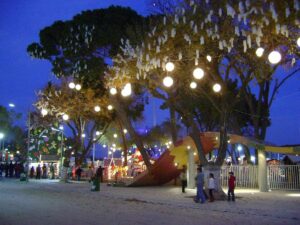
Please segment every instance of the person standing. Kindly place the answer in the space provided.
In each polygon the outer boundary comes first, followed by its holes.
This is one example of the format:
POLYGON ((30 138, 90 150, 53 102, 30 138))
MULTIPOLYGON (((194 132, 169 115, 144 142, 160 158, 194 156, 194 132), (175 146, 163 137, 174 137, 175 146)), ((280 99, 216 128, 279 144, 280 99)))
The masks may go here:
POLYGON ((89 166, 87 173, 88 181, 91 182, 94 175, 94 174, 93 170, 91 166, 89 166))
POLYGON ((34 171, 35 173, 33 165, 30 170, 30 178, 33 178, 34 176, 34 171))
POLYGON ((199 201, 200 200, 201 200, 201 204, 205 203, 206 200, 205 197, 203 189, 204 185, 204 174, 202 172, 202 167, 198 167, 197 170, 196 182, 197 186, 197 194, 195 199, 193 200, 198 203, 199 201))
POLYGON ((80 181, 81 177, 82 170, 80 166, 78 166, 78 169, 77 167, 75 174, 76 172, 77 178, 77 180, 80 181))
POLYGON ((104 167, 103 169, 101 165, 100 165, 97 170, 96 175, 96 176, 100 178, 100 182, 103 182, 103 173, 104 167))
POLYGON ((235 190, 235 181, 236 179, 233 172, 229 172, 229 176, 230 174, 228 181, 228 200, 229 202, 231 197, 232 201, 235 201, 234 188, 235 190))
POLYGON ((213 192, 215 188, 215 182, 214 175, 215 174, 211 173, 209 175, 208 185, 209 193, 209 202, 213 202, 214 200, 213 192))
POLYGON ((187 180, 186 167, 187 166, 183 165, 183 168, 180 174, 180 177, 182 189, 182 193, 185 193, 185 189, 187 185, 187 180))
POLYGON ((46 164, 43 164, 42 170, 43 174, 42 172, 42 178, 45 179, 47 178, 47 168, 46 164))
POLYGON ((54 165, 55 164, 51 163, 50 168, 51 179, 55 179, 55 170, 54 165))
POLYGON ((36 169, 36 179, 40 179, 41 177, 41 168, 39 163, 38 166, 36 169))

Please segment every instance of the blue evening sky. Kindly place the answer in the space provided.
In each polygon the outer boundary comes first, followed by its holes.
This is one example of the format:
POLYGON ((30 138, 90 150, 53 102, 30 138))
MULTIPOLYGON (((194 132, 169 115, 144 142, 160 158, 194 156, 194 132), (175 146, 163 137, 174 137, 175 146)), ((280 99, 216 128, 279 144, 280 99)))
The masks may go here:
MULTIPOLYGON (((116 5, 129 6, 136 10, 141 14, 146 15, 149 11, 146 5, 147 0, 0 0, 0 105, 6 106, 11 102, 16 103, 16 111, 25 114, 35 99, 35 92, 43 87, 47 81, 55 79, 50 70, 50 65, 47 61, 32 59, 27 55, 26 50, 28 44, 38 40, 39 31, 45 27, 50 25, 57 20, 69 20, 76 14, 83 10, 107 7, 113 4, 116 5)), ((280 91, 275 101, 271 111, 272 125, 268 130, 267 141, 279 144, 291 144, 300 143, 300 74, 288 81, 280 91)), ((147 125, 151 126, 153 123, 152 106, 150 105, 147 115, 147 125)), ((166 113, 156 110, 157 121, 160 122, 166 118, 166 113)), ((158 108, 158 103, 155 107, 158 108)), ((25 121, 21 123, 25 124, 25 121)))

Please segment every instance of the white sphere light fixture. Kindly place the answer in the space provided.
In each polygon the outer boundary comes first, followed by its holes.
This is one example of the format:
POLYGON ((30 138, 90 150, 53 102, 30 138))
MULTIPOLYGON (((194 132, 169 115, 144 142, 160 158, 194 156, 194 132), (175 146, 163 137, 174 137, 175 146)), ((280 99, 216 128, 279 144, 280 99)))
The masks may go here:
POLYGON ((300 46, 300 36, 297 40, 297 44, 299 48, 300 46))
POLYGON ((195 68, 193 72, 193 76, 195 79, 199 79, 198 80, 203 78, 204 77, 204 73, 203 69, 199 68, 196 68, 196 70, 195 68))
POLYGON ((262 57, 264 52, 264 49, 260 47, 256 50, 256 53, 257 57, 262 57))
POLYGON ((42 116, 46 116, 48 113, 49 112, 45 109, 42 109, 41 112, 42 116))
POLYGON ((65 121, 69 119, 69 116, 67 114, 63 114, 62 118, 64 119, 62 120, 66 120, 65 121))
POLYGON ((117 94, 117 89, 113 87, 114 88, 110 88, 110 94, 113 95, 117 94))
POLYGON ((208 62, 211 62, 212 61, 212 57, 209 55, 207 55, 206 58, 208 62))
POLYGON ((70 89, 74 89, 76 85, 75 84, 74 82, 70 82, 68 86, 69 86, 70 89))
POLYGON ((197 87, 197 83, 193 81, 193 82, 190 83, 190 87, 191 89, 195 89, 197 87))
POLYGON ((112 105, 108 105, 107 108, 108 110, 112 110, 113 108, 113 106, 112 105))
POLYGON ((81 91, 81 85, 80 84, 76 84, 75 87, 75 89, 79 91, 80 89, 81 91))
POLYGON ((220 92, 221 90, 221 85, 217 83, 213 85, 213 91, 216 92, 220 92))
POLYGON ((271 64, 276 64, 280 62, 281 60, 281 54, 277 51, 273 51, 268 55, 268 59, 271 64))
POLYGON ((124 97, 130 96, 132 92, 131 85, 130 83, 127 83, 124 87, 122 91, 121 90, 121 95, 124 97))
POLYGON ((166 69, 168 72, 172 72, 174 70, 175 66, 172 62, 168 62, 166 65, 166 69))
POLYGON ((163 85, 167 87, 171 87, 172 86, 174 82, 172 77, 168 76, 166 76, 163 80, 163 85))
POLYGON ((99 112, 101 110, 100 106, 95 106, 94 108, 95 112, 99 112))

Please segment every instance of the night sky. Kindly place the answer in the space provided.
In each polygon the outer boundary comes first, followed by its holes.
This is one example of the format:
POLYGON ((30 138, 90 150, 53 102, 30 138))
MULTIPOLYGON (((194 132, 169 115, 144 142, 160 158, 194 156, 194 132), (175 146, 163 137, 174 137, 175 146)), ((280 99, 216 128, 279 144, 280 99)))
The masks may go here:
MULTIPOLYGON (((47 61, 32 59, 27 55, 26 50, 27 46, 31 43, 38 40, 39 31, 46 26, 50 26, 55 20, 68 20, 83 10, 101 8, 105 8, 113 4, 116 5, 129 6, 143 15, 150 13, 144 0, 76 0, 0 0, 0 74, 1 78, 0 83, 0 105, 7 106, 12 101, 16 106, 15 110, 24 114, 28 111, 35 99, 35 92, 43 87, 47 81, 55 79, 50 70, 50 65, 47 61)), ((277 144, 300 144, 300 74, 298 73, 283 86, 274 103, 271 112, 272 126, 268 129, 267 141, 277 144)), ((150 105, 147 115, 147 126, 153 125, 153 117, 150 105)), ((157 111, 158 123, 166 118, 166 113, 161 114, 161 112, 157 111)), ((19 123, 25 125, 25 120, 19 123)))

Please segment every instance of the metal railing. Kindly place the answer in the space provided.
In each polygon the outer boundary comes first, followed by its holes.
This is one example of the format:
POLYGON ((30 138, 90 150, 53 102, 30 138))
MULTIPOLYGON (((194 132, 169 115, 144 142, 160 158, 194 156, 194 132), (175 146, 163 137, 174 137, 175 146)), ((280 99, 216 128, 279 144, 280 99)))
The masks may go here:
POLYGON ((268 184, 270 189, 273 190, 277 189, 277 190, 281 189, 288 190, 299 190, 300 188, 300 165, 270 165, 272 166, 268 166, 268 184))
MULTIPOLYGON (((269 189, 274 190, 300 190, 300 165, 271 165, 267 167, 267 176, 269 189)), ((220 179, 221 186, 226 188, 228 185, 229 172, 233 172, 236 178, 236 188, 258 188, 258 166, 249 165, 245 166, 237 165, 233 165, 231 166, 225 166, 221 167, 221 174, 220 179)))
POLYGON ((233 172, 235 177, 236 177, 236 187, 239 188, 258 188, 258 170, 257 166, 244 166, 235 165, 231 166, 225 166, 221 167, 221 182, 220 182, 222 187, 227 187, 228 185, 229 172, 233 172))

